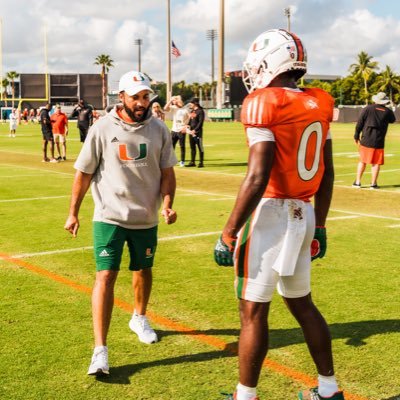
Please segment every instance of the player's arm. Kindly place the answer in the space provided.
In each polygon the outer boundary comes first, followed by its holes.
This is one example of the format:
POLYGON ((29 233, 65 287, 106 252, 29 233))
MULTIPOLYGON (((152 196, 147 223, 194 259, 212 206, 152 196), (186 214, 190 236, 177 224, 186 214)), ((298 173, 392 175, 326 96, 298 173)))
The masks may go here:
POLYGON ((275 151, 275 142, 271 141, 261 141, 251 146, 249 151, 248 162, 248 169, 245 178, 240 187, 236 202, 229 218, 223 230, 223 234, 234 238, 258 204, 264 192, 268 182, 273 163, 275 151))
POLYGON ((234 207, 221 235, 216 244, 214 251, 214 258, 217 264, 221 266, 233 266, 233 254, 236 242, 236 238, 239 231, 249 217, 257 206, 264 192, 269 180, 270 173, 272 168, 275 152, 275 141, 261 141, 251 145, 248 160, 248 168, 246 176, 240 187, 234 207))
POLYGON ((81 171, 77 170, 75 176, 72 188, 72 192, 70 206, 69 215, 67 219, 65 224, 64 229, 68 230, 76 238, 79 227, 79 221, 78 216, 80 207, 86 193, 90 185, 93 174, 88 174, 81 171))
POLYGON ((176 212, 172 209, 176 188, 176 180, 174 171, 173 167, 161 169, 161 186, 160 190, 163 201, 161 213, 166 223, 169 224, 176 222, 177 216, 176 212))
POLYGON ((331 202, 333 190, 334 176, 334 172, 332 152, 332 140, 327 139, 323 151, 325 168, 323 177, 318 190, 315 195, 314 202, 314 206, 316 225, 315 233, 311 248, 312 261, 316 258, 321 258, 325 256, 327 245, 326 232, 325 225, 331 202))

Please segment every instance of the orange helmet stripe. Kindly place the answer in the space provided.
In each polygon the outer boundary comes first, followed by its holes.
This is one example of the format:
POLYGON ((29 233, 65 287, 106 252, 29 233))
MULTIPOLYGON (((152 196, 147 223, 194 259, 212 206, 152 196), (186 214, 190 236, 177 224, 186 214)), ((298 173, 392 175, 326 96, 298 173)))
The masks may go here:
POLYGON ((301 40, 294 34, 290 32, 289 34, 292 36, 297 48, 297 51, 298 57, 297 61, 304 61, 305 54, 303 46, 301 40))

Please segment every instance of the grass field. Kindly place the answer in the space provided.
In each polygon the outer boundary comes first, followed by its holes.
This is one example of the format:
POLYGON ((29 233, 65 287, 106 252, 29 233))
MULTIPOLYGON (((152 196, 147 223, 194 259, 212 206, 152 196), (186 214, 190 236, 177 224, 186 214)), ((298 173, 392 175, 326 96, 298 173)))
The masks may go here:
MULTIPOLYGON (((224 399, 220 392, 232 392, 237 382, 237 363, 236 350, 239 328, 237 305, 233 289, 233 269, 216 267, 212 254, 214 244, 227 218, 246 168, 247 151, 242 126, 238 123, 207 123, 205 127, 206 168, 176 168, 178 185, 175 207, 178 213, 178 223, 170 226, 160 223, 153 292, 148 312, 161 340, 153 346, 141 345, 128 327, 132 305, 129 273, 126 254, 116 287, 116 302, 109 338, 110 378, 97 380, 86 375, 92 351, 90 291, 94 280, 91 231, 92 199, 87 195, 81 210, 81 230, 75 240, 62 228, 67 216, 73 173, 73 162, 80 149, 77 131, 73 123, 68 142, 68 161, 57 164, 42 163, 40 127, 36 125, 19 126, 16 138, 8 138, 8 123, 0 125, 0 392, 0 399, 56 399, 213 400, 224 399)), ((386 163, 379 178, 380 190, 368 190, 370 175, 368 168, 361 190, 351 188, 358 158, 352 138, 354 124, 333 124, 332 131, 336 177, 333 202, 328 222, 328 251, 326 257, 313 263, 313 296, 331 327, 337 377, 346 394, 346 400, 394 400, 400 398, 400 245, 400 125, 390 126, 386 146, 386 163)), ((295 400, 297 391, 313 384, 316 373, 297 324, 276 295, 270 313, 271 347, 260 381, 259 390, 260 399, 295 400)))

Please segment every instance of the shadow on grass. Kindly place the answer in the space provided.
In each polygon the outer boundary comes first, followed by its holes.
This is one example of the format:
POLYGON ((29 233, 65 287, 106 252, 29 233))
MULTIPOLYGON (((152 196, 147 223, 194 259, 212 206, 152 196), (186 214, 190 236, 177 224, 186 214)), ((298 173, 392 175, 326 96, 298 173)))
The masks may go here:
POLYGON ((400 400, 400 394, 396 395, 392 397, 383 399, 381 400, 400 400))
MULTIPOLYGON (((358 347, 366 344, 365 339, 378 334, 393 333, 400 333, 400 320, 370 320, 366 321, 343 323, 337 323, 329 325, 331 333, 332 339, 347 339, 346 344, 350 346, 358 347)), ((290 329, 270 329, 270 349, 280 348, 305 342, 300 328, 292 328, 290 329)), ((219 336, 217 335, 239 336, 239 328, 237 329, 230 329, 220 330, 216 329, 202 330, 197 330, 185 332, 185 335, 202 335, 219 336)), ((183 334, 175 331, 158 331, 159 336, 178 335, 183 334)))
MULTIPOLYGON (((396 188, 400 187, 400 184, 394 184, 392 185, 379 185, 379 186, 381 189, 396 188)), ((387 400, 391 400, 393 399, 389 399, 387 400)))
MULTIPOLYGON (((215 359, 234 357, 237 355, 237 341, 225 345, 225 349, 156 360, 142 363, 126 365, 110 369, 110 376, 96 378, 100 381, 112 384, 130 384, 130 376, 145 368, 178 364, 209 361, 215 359)), ((370 320, 366 321, 352 322, 340 324, 330 324, 330 328, 332 339, 347 339, 346 344, 355 347, 366 345, 366 339, 375 335, 390 333, 400 333, 400 320, 370 320)), ((275 349, 305 342, 300 328, 292 328, 290 329, 270 329, 270 349, 275 349)), ((234 336, 236 339, 239 335, 239 329, 209 329, 207 330, 194 330, 183 333, 170 330, 157 330, 160 339, 170 335, 178 335, 197 336, 201 335, 216 336, 234 336)), ((399 395, 383 400, 400 400, 400 395, 399 395)))
POLYGON ((217 167, 240 166, 247 166, 248 163, 246 162, 232 162, 220 163, 216 163, 211 161, 209 162, 205 161, 205 164, 206 166, 215 167, 213 166, 217 167))
POLYGON ((125 365, 117 367, 110 367, 110 376, 98 377, 95 379, 105 383, 114 384, 130 384, 130 377, 143 369, 161 366, 165 366, 186 363, 191 363, 202 362, 217 359, 232 357, 236 357, 236 351, 231 349, 236 349, 236 343, 231 344, 227 344, 226 348, 222 350, 218 350, 194 354, 191 354, 151 361, 147 362, 125 365))

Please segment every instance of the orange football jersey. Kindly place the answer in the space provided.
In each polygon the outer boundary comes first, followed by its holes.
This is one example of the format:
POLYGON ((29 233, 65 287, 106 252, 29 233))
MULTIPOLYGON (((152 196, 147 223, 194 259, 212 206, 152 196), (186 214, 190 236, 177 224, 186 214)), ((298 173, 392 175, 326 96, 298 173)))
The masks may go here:
POLYGON ((323 148, 328 135, 333 115, 334 100, 327 92, 317 88, 298 90, 276 87, 265 88, 257 90, 246 97, 243 104, 241 115, 241 120, 246 128, 267 128, 274 134, 276 147, 274 163, 271 172, 269 182, 263 196, 270 198, 288 198, 309 201, 318 189, 324 172, 323 148))

